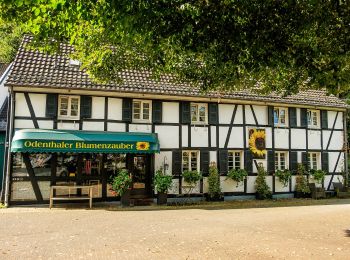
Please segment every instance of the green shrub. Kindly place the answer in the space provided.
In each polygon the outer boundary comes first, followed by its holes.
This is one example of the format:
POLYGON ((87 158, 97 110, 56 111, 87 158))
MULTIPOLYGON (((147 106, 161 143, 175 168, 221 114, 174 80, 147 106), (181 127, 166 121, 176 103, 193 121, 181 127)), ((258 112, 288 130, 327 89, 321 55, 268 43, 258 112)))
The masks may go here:
POLYGON ((287 187, 291 178, 292 174, 291 173, 288 169, 284 169, 286 170, 281 171, 283 170, 278 170, 275 172, 275 176, 278 177, 279 181, 283 184, 284 187, 287 187))
POLYGON ((155 188, 158 193, 167 193, 169 188, 171 188, 172 184, 172 176, 170 175, 164 175, 162 171, 163 170, 158 170, 155 175, 154 178, 153 184, 155 188))
POLYGON ((267 174, 263 167, 258 167, 258 173, 257 177, 255 181, 255 186, 257 197, 261 199, 268 199, 272 198, 272 192, 271 192, 269 187, 266 182, 266 176, 267 174))
POLYGON ((296 176, 296 180, 295 191, 298 192, 306 194, 308 194, 311 192, 309 186, 308 187, 308 182, 306 176, 303 174, 307 173, 305 170, 304 166, 302 164, 298 164, 297 174, 296 176))
POLYGON ((221 197, 220 178, 217 167, 213 165, 212 164, 209 168, 208 185, 208 196, 211 198, 216 198, 221 197))
POLYGON ((190 186, 194 186, 198 181, 202 179, 202 175, 197 171, 189 171, 187 170, 182 173, 182 177, 183 177, 185 182, 189 184, 190 186))
POLYGON ((112 187, 111 188, 116 194, 117 195, 122 196, 130 187, 132 183, 132 179, 130 176, 130 175, 127 170, 123 169, 122 169, 117 176, 113 178, 113 182, 111 184, 112 187))
POLYGON ((244 181, 248 175, 246 170, 244 169, 232 169, 228 172, 226 180, 227 179, 231 179, 237 183, 236 186, 237 188, 239 185, 239 183, 244 181))
POLYGON ((325 171, 321 170, 310 170, 310 173, 312 177, 313 175, 313 179, 317 182, 316 183, 320 184, 324 181, 325 177, 325 173, 326 175, 325 171))

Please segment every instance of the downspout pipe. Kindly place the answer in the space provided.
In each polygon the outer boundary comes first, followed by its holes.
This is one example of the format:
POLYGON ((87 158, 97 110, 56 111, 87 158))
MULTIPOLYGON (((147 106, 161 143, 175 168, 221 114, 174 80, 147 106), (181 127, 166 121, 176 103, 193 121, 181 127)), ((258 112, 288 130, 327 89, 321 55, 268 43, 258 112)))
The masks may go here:
POLYGON ((7 153, 6 170, 5 183, 4 204, 7 208, 9 205, 10 185, 11 162, 11 144, 13 133, 14 118, 14 114, 15 96, 12 87, 9 87, 10 97, 10 101, 9 119, 8 123, 10 124, 8 130, 6 138, 7 142, 7 153))
POLYGON ((350 110, 349 106, 344 113, 343 119, 344 123, 344 136, 345 156, 344 169, 347 180, 348 187, 350 187, 349 177, 350 177, 348 161, 348 152, 350 148, 349 149, 348 142, 349 142, 348 137, 347 120, 347 116, 350 111, 350 110))

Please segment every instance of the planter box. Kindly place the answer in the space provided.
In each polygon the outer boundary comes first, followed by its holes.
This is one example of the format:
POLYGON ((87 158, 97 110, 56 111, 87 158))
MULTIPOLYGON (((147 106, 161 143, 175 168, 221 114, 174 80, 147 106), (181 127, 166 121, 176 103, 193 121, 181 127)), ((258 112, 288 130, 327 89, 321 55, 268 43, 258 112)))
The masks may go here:
POLYGON ((310 194, 308 193, 299 192, 295 192, 294 195, 295 198, 310 198, 310 194))
POLYGON ((126 191, 121 197, 121 198, 120 202, 122 207, 126 207, 130 206, 130 189, 126 191))
POLYGON ((167 193, 158 193, 157 196, 157 205, 166 205, 167 203, 167 193))
POLYGON ((207 194, 205 194, 206 201, 213 201, 211 202, 218 201, 224 201, 224 196, 222 194, 218 195, 214 196, 216 197, 211 197, 207 194))

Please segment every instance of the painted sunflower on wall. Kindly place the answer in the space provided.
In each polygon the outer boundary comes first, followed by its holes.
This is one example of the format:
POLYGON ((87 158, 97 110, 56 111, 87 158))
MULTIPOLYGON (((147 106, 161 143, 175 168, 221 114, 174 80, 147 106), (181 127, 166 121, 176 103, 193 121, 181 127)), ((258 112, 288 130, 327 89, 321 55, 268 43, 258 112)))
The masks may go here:
POLYGON ((136 150, 145 151, 149 150, 150 146, 149 142, 137 142, 136 145, 136 150))
POLYGON ((266 144, 265 140, 266 138, 266 134, 264 129, 250 129, 249 132, 249 146, 250 150, 255 158, 264 159, 265 159, 266 153, 266 144))

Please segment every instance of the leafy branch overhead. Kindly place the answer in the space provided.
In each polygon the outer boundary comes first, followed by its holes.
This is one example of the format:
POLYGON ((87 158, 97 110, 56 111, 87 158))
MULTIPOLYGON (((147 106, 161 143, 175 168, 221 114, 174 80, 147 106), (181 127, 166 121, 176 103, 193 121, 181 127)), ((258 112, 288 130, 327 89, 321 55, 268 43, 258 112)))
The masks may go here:
POLYGON ((117 73, 126 68, 152 70, 157 75, 164 73, 172 73, 182 80, 189 81, 202 87, 203 90, 212 89, 217 90, 258 89, 264 92, 277 91, 287 94, 306 88, 319 88, 326 87, 330 93, 345 93, 349 91, 350 75, 350 14, 350 1, 286 1, 264 0, 236 1, 232 0, 212 1, 195 0, 191 1, 179 0, 175 1, 161 0, 156 1, 140 0, 131 1, 85 0, 0 0, 0 17, 6 21, 19 25, 24 32, 33 34, 35 38, 34 46, 50 51, 57 51, 60 42, 72 44, 75 48, 75 58, 81 61, 83 66, 92 77, 100 81, 119 80, 117 73))

